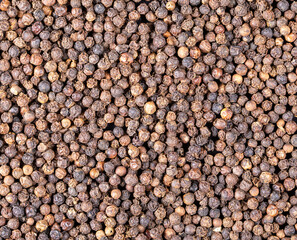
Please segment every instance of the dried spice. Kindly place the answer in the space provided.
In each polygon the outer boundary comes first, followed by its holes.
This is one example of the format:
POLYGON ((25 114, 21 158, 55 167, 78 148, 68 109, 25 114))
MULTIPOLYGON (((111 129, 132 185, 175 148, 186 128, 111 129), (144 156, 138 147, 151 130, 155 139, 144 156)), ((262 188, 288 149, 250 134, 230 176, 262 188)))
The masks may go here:
POLYGON ((54 239, 142 240, 157 239, 183 240, 206 239, 253 239, 284 240, 297 239, 297 181, 297 98, 297 2, 285 0, 171 0, 167 1, 115 0, 2 0, 0 4, 0 215, 0 239, 54 239))

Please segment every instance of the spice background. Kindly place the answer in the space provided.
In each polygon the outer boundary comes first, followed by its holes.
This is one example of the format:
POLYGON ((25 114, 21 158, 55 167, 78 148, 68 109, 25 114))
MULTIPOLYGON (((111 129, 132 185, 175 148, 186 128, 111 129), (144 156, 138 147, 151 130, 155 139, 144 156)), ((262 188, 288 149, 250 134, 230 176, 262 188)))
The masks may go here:
POLYGON ((33 240, 85 240, 89 239, 138 240, 162 239, 171 240, 297 240, 297 94, 297 2, 289 0, 151 0, 3 0, 0 4, 0 239, 33 240))

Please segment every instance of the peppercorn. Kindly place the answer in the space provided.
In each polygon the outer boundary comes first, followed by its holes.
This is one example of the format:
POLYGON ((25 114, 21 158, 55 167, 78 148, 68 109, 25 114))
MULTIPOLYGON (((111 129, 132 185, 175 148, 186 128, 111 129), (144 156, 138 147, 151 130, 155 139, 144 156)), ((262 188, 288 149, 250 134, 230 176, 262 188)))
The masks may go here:
POLYGON ((285 239, 294 238, 296 221, 296 196, 295 189, 297 173, 295 164, 297 140, 296 75, 296 3, 285 0, 275 2, 266 0, 232 2, 211 0, 207 1, 184 0, 163 2, 157 1, 86 1, 73 0, 11 1, 3 0, 0 4, 0 48, 2 52, 0 63, 0 152, 1 200, 0 234, 2 239, 31 238, 37 238, 119 239, 132 238, 138 240, 150 238, 178 240, 182 238, 239 239, 285 239))
POLYGON ((43 232, 44 231, 48 228, 48 224, 46 220, 41 220, 36 223, 36 228, 39 232, 43 232))

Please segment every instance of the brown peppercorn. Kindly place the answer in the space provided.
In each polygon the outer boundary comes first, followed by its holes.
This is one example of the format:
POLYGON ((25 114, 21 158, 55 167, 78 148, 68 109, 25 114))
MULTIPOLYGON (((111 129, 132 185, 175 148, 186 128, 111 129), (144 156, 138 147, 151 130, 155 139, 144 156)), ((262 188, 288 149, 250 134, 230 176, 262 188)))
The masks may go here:
POLYGON ((242 37, 247 37, 251 32, 251 30, 248 24, 244 23, 246 24, 244 24, 240 27, 239 32, 242 37))
POLYGON ((183 46, 179 48, 177 52, 177 53, 180 58, 184 58, 188 56, 189 52, 189 49, 187 47, 183 46))
POLYGON ((120 176, 125 176, 127 172, 126 168, 124 166, 121 166, 117 167, 117 169, 115 171, 116 174, 120 176))
POLYGON ((120 62, 124 64, 131 64, 133 62, 133 58, 131 54, 127 53, 122 53, 124 54, 121 54, 120 58, 120 62))
POLYGON ((48 222, 45 220, 39 220, 38 222, 37 220, 36 226, 35 226, 37 230, 37 231, 42 232, 44 232, 48 227, 48 222))
POLYGON ((39 54, 32 54, 30 59, 30 63, 37 66, 42 64, 43 60, 41 55, 39 54))
POLYGON ((276 217, 278 214, 278 210, 276 206, 271 204, 269 205, 268 206, 266 210, 267 214, 272 217, 276 217))
POLYGON ((210 81, 208 84, 208 88, 211 93, 212 91, 212 93, 217 91, 218 89, 218 84, 214 81, 210 81))
POLYGON ((269 172, 262 172, 260 176, 260 181, 263 183, 270 183, 272 180, 272 174, 269 172))
POLYGON ((231 119, 233 114, 232 110, 228 108, 223 108, 225 109, 222 109, 221 113, 220 113, 222 118, 225 120, 230 120, 231 119))
POLYGON ((253 101, 249 101, 245 104, 245 108, 247 111, 251 111, 250 112, 255 110, 257 106, 255 102, 253 101))
POLYGON ((60 223, 62 229, 64 230, 62 231, 68 231, 73 228, 74 224, 74 221, 70 219, 64 219, 61 223, 61 225, 60 223))
POLYGON ((154 114, 156 111, 156 106, 154 102, 152 101, 148 102, 144 105, 144 110, 146 114, 154 114))
POLYGON ((209 53, 211 50, 211 45, 209 41, 205 40, 201 41, 199 46, 200 50, 204 53, 209 53))
POLYGON ((191 169, 189 172, 189 178, 193 180, 199 180, 201 176, 201 173, 199 169, 197 168, 195 169, 191 169))
POLYGON ((114 199, 119 199, 121 196, 121 191, 118 189, 113 189, 111 192, 111 197, 114 199))
POLYGON ((194 203, 195 199, 193 194, 189 193, 185 194, 183 197, 183 201, 186 205, 190 205, 194 203))
POLYGON ((173 1, 168 1, 166 4, 166 9, 170 11, 173 11, 175 8, 175 2, 173 1))

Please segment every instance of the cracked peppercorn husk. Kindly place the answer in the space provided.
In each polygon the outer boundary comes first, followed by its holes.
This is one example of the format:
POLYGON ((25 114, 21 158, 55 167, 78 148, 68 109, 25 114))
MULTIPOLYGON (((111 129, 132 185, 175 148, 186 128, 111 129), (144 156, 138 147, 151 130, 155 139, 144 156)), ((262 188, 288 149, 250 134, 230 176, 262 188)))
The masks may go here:
POLYGON ((19 240, 93 240, 160 239, 173 240, 240 240, 297 240, 297 60, 297 2, 288 0, 151 0, 1 0, 0 5, 0 225, 0 239, 19 240))

